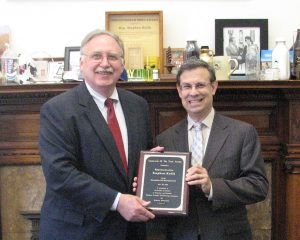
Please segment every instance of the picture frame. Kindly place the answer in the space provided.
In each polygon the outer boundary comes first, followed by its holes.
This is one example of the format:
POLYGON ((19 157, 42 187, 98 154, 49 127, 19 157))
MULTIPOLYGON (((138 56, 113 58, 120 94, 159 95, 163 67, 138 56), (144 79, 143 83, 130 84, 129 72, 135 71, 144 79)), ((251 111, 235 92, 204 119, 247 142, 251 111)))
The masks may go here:
POLYGON ((78 46, 73 46, 71 47, 65 47, 64 62, 64 71, 77 71, 79 67, 80 57, 80 47, 78 46))
POLYGON ((70 47, 65 47, 64 65, 64 69, 63 80, 66 81, 82 81, 83 79, 83 77, 80 70, 80 47, 78 46, 74 46, 70 47))
POLYGON ((215 56, 219 55, 230 56, 233 58, 237 59, 239 63, 239 68, 231 75, 245 75, 245 58, 247 46, 248 44, 254 45, 257 50, 259 55, 261 49, 268 49, 268 19, 215 19, 215 56), (236 45, 238 50, 230 44, 230 42, 236 45))
POLYGON ((163 11, 111 11, 105 13, 105 22, 106 30, 113 32, 119 36, 124 41, 125 55, 125 68, 143 68, 146 66, 150 65, 163 71, 164 67, 163 52, 163 11))
POLYGON ((62 81, 62 79, 64 68, 64 58, 53 58, 49 61, 48 66, 48 81, 53 82, 57 82, 62 81))
POLYGON ((138 181, 137 194, 140 198, 151 202, 148 208, 156 215, 188 215, 189 196, 188 185, 185 179, 186 172, 191 163, 191 152, 163 152, 165 153, 146 151, 141 151, 140 156, 140 162, 138 172, 138 181))
MULTIPOLYGON (((184 59, 184 48, 171 48, 171 64, 175 65, 174 66, 172 70, 172 74, 176 74, 179 68, 183 63, 184 59)), ((167 58, 166 54, 167 52, 167 48, 164 48, 164 65, 168 64, 167 63, 167 58)), ((166 73, 166 67, 164 67, 165 71, 166 73)))

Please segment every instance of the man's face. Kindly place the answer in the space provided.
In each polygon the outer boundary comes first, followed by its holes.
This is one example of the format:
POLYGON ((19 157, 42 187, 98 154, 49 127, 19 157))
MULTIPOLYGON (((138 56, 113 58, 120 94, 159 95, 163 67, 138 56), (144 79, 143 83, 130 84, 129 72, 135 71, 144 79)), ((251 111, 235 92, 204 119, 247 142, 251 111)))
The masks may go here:
POLYGON ((83 50, 83 54, 80 59, 80 69, 86 82, 96 91, 103 94, 106 93, 111 93, 111 92, 119 78, 124 68, 124 61, 120 54, 122 54, 121 49, 116 41, 111 37, 107 35, 100 35, 93 38, 84 46, 83 50))
POLYGON ((181 99, 183 107, 184 107, 191 118, 195 121, 202 121, 210 112, 212 108, 213 104, 213 97, 216 92, 218 84, 215 80, 212 84, 209 79, 209 73, 207 69, 203 68, 195 68, 197 69, 190 70, 183 72, 180 78, 180 86, 177 85, 177 90, 181 99))

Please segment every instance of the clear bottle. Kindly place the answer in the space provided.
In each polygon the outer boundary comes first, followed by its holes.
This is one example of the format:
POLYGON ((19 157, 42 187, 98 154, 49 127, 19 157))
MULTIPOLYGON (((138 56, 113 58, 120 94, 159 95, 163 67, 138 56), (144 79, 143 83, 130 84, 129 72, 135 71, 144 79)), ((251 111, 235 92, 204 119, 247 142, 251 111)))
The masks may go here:
POLYGON ((247 47, 247 52, 245 58, 245 74, 247 79, 250 80, 257 80, 259 79, 260 69, 260 57, 259 50, 256 44, 252 44, 248 46, 247 47))
POLYGON ((289 80, 290 78, 290 66, 289 55, 289 51, 285 43, 285 41, 283 38, 279 38, 275 40, 276 44, 272 52, 272 67, 273 69, 276 65, 279 71, 279 80, 289 80))
POLYGON ((296 39, 293 46, 293 67, 294 67, 293 71, 295 75, 295 78, 299 80, 300 78, 300 29, 298 29, 296 39))
POLYGON ((192 59, 196 60, 198 59, 199 61, 199 48, 197 44, 197 41, 195 40, 188 40, 186 46, 184 54, 184 61, 186 62, 188 60, 192 60, 192 59))
POLYGON ((3 54, 1 58, 1 71, 4 76, 4 83, 13 83, 18 81, 19 65, 19 59, 16 53, 11 50, 8 44, 6 44, 6 49, 3 54))

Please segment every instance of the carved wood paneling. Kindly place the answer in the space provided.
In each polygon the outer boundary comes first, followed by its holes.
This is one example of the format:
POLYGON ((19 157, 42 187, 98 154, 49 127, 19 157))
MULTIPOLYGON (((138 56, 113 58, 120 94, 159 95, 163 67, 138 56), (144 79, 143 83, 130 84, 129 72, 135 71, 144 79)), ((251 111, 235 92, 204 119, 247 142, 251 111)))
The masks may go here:
POLYGON ((292 174, 300 174, 300 144, 284 144, 283 147, 283 154, 285 158, 285 169, 287 173, 292 174))
MULTIPOLYGON (((219 83, 218 91, 214 99, 214 106, 217 111, 225 115, 253 124, 257 129, 262 145, 263 156, 266 162, 271 164, 272 184, 272 239, 276 240, 289 239, 296 239, 291 237, 292 233, 300 228, 300 223, 295 220, 299 215, 300 203, 294 199, 299 196, 299 184, 300 134, 300 81, 224 81, 219 83), (288 222, 292 227, 286 228, 288 222)), ((52 97, 78 85, 72 84, 9 86, 0 86, 0 165, 9 165, 40 164, 38 148, 39 111, 42 104, 52 97)), ((117 84, 121 87, 130 90, 142 96, 149 102, 152 130, 154 136, 186 116, 177 93, 174 75, 169 75, 156 82, 121 82, 117 84)))
POLYGON ((300 180, 299 175, 292 174, 287 176, 287 186, 288 184, 287 192, 288 200, 286 204, 286 217, 287 221, 286 223, 287 231, 286 229, 287 235, 287 239, 290 240, 299 240, 300 238, 300 233, 299 222, 300 216, 299 205, 300 187, 299 189, 300 184, 300 180))

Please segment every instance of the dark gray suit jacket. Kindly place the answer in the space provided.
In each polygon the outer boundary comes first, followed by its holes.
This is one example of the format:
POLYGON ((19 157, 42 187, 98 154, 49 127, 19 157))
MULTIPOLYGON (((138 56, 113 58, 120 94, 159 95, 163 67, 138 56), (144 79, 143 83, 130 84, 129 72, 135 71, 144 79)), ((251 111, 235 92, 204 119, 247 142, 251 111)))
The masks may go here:
MULTIPOLYGON (((245 205, 255 203, 262 200, 266 197, 268 190, 268 182, 265 171, 263 159, 261 153, 261 148, 257 133, 255 129, 252 125, 223 116, 216 113, 214 119, 205 154, 203 161, 203 166, 207 169, 212 182, 213 192, 213 196, 212 201, 208 201, 200 188, 194 187, 190 187, 189 217, 157 218, 154 222, 154 228, 167 231, 168 239, 185 240, 196 240, 198 232, 201 232, 201 240, 251 239, 251 230, 247 218, 247 214, 245 205)), ((185 119, 160 134, 157 138, 157 144, 165 147, 165 151, 174 151, 189 152, 188 142, 187 119, 185 119)))
MULTIPOLYGON (((152 139, 149 121, 147 103, 143 98, 122 89, 118 89, 119 98, 124 112, 128 134, 128 164, 129 172, 127 177, 115 143, 106 122, 83 82, 82 84, 69 91, 55 97, 44 104, 41 110, 40 127, 40 138, 39 143, 43 169, 46 181, 46 193, 41 213, 40 239, 82 240, 111 239, 125 239, 126 232, 130 226, 117 211, 109 211, 118 193, 131 193, 133 177, 137 175, 137 170, 140 150, 145 150, 152 147, 152 139)), ((140 239, 136 234, 131 239, 140 239)))

